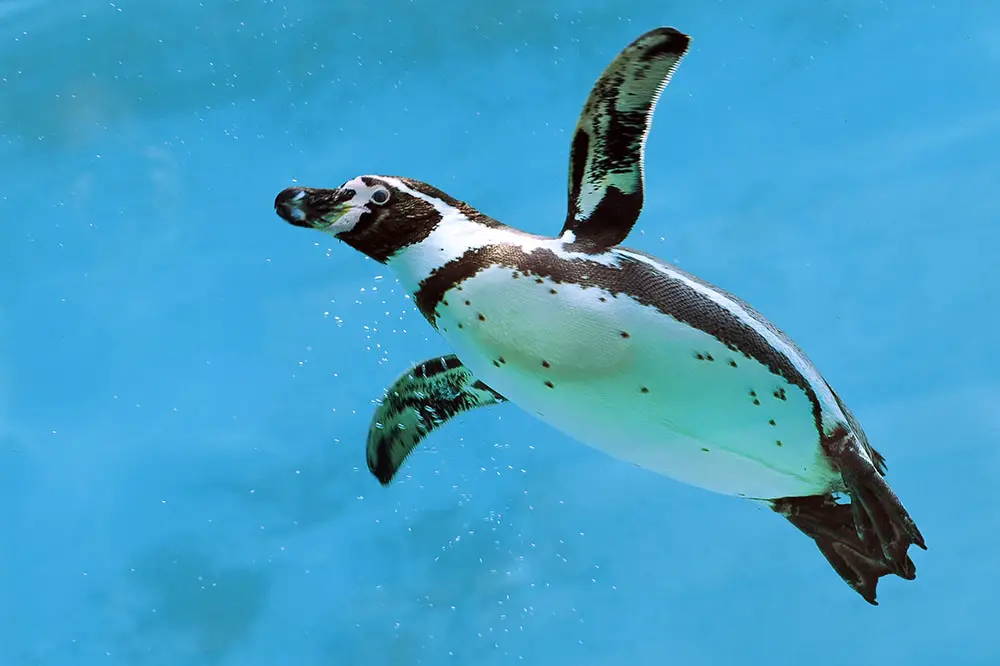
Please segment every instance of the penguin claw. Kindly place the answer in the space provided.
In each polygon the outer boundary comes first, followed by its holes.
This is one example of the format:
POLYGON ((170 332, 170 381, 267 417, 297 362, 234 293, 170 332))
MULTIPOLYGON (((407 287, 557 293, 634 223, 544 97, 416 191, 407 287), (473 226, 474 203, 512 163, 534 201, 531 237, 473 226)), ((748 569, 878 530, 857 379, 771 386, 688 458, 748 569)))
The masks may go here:
POLYGON ((866 548, 865 550, 877 541, 877 537, 874 532, 874 528, 870 520, 861 503, 852 501, 849 506, 851 507, 855 529, 859 539, 866 548))
POLYGON ((892 573, 884 562, 873 558, 845 544, 835 542, 831 546, 834 553, 840 557, 850 570, 852 576, 843 576, 846 582, 869 603, 875 606, 879 605, 876 596, 876 588, 878 579, 883 576, 892 573))

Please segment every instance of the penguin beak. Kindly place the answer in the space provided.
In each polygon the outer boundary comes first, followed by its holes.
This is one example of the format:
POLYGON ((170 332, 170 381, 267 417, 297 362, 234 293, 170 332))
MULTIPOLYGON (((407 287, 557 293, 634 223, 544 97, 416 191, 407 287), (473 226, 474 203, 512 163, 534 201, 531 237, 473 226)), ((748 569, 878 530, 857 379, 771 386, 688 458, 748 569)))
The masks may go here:
POLYGON ((350 209, 350 201, 356 192, 349 189, 320 189, 293 187, 284 190, 277 195, 274 204, 276 213, 287 222, 298 227, 328 230, 350 209))

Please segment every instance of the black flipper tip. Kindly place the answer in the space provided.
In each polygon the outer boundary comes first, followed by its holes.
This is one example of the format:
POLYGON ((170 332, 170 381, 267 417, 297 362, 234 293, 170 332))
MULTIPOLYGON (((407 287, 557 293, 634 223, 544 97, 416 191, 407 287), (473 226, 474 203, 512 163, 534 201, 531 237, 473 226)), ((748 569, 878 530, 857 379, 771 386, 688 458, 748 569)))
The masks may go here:
POLYGON ((391 483, 394 477, 394 471, 383 469, 384 466, 380 466, 374 473, 374 475, 382 487, 388 487, 391 483))
POLYGON ((666 27, 653 30, 638 38, 633 44, 637 44, 654 37, 663 37, 663 43, 652 48, 643 54, 642 60, 649 60, 664 56, 681 56, 685 54, 689 47, 691 40, 690 36, 672 27, 666 27))

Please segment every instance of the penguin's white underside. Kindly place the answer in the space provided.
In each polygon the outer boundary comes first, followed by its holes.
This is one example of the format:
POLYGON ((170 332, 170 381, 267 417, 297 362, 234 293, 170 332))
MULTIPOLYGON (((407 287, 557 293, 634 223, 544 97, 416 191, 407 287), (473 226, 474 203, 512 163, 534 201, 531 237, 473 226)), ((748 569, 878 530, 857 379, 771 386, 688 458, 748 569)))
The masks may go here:
MULTIPOLYGON (((751 498, 770 498, 814 494, 836 488, 840 479, 822 454, 810 398, 799 388, 715 337, 621 293, 617 294, 593 284, 559 282, 499 263, 488 266, 440 294, 435 310, 437 330, 476 377, 516 404, 579 441, 656 472, 712 491, 751 498)), ((619 246, 597 255, 583 255, 568 249, 566 239, 541 239, 512 229, 478 225, 457 211, 439 205, 445 221, 425 240, 405 248, 393 262, 404 286, 414 293, 434 270, 475 248, 508 245, 529 251, 544 247, 569 263, 578 258, 615 267, 622 258, 637 261, 649 270, 710 293, 738 316, 779 343, 785 338, 754 320, 741 302, 652 257, 619 246)), ((808 374, 819 374, 795 347, 786 350, 808 374)), ((824 405, 831 421, 844 418, 830 394, 824 405)), ((385 178, 397 188, 422 196, 397 179, 385 178)))
POLYGON ((408 456, 429 434, 461 413, 510 401, 581 442, 656 472, 712 491, 764 501, 813 540, 836 572, 869 603, 876 604, 876 585, 882 576, 916 577, 908 546, 926 547, 921 533, 886 481, 884 459, 869 443, 859 423, 798 346, 759 313, 737 297, 656 258, 621 246, 638 218, 643 204, 643 148, 655 103, 688 48, 690 38, 671 28, 658 28, 639 37, 614 59, 592 88, 574 133, 570 153, 568 213, 559 237, 537 236, 506 226, 425 183, 406 178, 360 176, 335 189, 287 188, 275 198, 275 211, 292 225, 323 230, 391 268, 413 297, 418 309, 456 353, 414 365, 390 386, 372 418, 367 445, 368 467, 383 485, 389 484, 408 456), (851 497, 849 505, 836 501, 840 492, 851 497))
POLYGON ((824 459, 806 395, 756 362, 732 351, 710 336, 623 296, 613 296, 599 289, 557 284, 545 279, 512 279, 513 270, 497 266, 465 281, 445 295, 449 305, 439 308, 440 333, 475 375, 517 405, 523 405, 546 422, 578 440, 627 461, 681 481, 722 493, 754 498, 773 498, 814 494, 832 489, 840 479, 824 459))

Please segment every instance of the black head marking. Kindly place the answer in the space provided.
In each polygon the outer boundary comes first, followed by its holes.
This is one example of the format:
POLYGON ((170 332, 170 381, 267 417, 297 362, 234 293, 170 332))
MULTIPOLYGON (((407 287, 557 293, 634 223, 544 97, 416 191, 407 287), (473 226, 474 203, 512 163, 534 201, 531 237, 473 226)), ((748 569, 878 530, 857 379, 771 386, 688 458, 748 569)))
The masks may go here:
POLYGON ((372 203, 353 228, 338 235, 340 239, 357 250, 382 263, 401 250, 426 239, 442 219, 441 213, 435 208, 434 204, 403 190, 393 187, 389 182, 373 177, 362 177, 367 186, 376 188, 372 191, 372 203), (388 195, 383 198, 382 191, 388 195))

